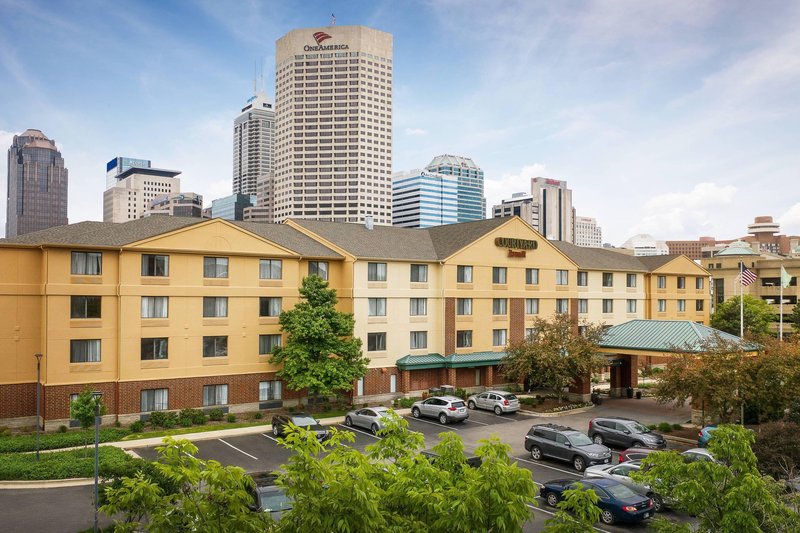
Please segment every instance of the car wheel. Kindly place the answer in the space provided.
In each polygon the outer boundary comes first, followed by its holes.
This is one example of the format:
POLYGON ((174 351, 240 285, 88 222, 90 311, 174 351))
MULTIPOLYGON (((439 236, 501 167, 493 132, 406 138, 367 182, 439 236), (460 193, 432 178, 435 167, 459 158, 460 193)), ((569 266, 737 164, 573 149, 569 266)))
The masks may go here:
POLYGON ((280 432, 277 424, 273 424, 272 428, 272 432, 274 436, 278 437, 280 434, 280 432))
POLYGON ((657 494, 653 494, 651 497, 653 501, 654 506, 654 510, 657 514, 658 513, 662 512, 664 509, 664 504, 663 500, 661 496, 657 494))
POLYGON ((542 457, 542 453, 539 447, 537 446, 533 446, 530 450, 530 455, 532 459, 536 460, 540 460, 542 457))
POLYGON ((559 501, 559 496, 555 493, 551 492, 548 492, 545 497, 547 504, 552 507, 556 507, 559 501))
POLYGON ((468 403, 468 407, 470 410, 474 410, 476 407, 476 405, 474 401, 469 401, 468 403))
POLYGON ((502 410, 500 406, 495 406, 494 411, 495 414, 499 416, 501 415, 503 411, 502 410))
POLYGON ((575 456, 573 460, 573 465, 576 471, 581 472, 585 469, 585 460, 580 456, 575 456))
POLYGON ((345 419, 345 425, 349 427, 353 426, 352 425, 352 421, 351 417, 347 416, 345 419))
POLYGON ((420 412, 419 408, 415 407, 414 407, 411 412, 412 416, 415 418, 420 418, 420 412))
POLYGON ((603 510, 600 517, 602 522, 607 525, 611 525, 615 522, 614 516, 612 512, 608 510, 603 510))
POLYGON ((632 444, 632 447, 636 448, 640 448, 644 447, 644 444, 642 442, 638 441, 634 441, 632 444))
POLYGON ((377 424, 372 424, 370 429, 373 435, 377 435, 377 433, 379 430, 379 428, 377 424))
POLYGON ((595 434, 593 438, 593 442, 596 444, 601 445, 603 444, 603 439, 602 435, 598 434, 595 434))
POLYGON ((447 416, 443 413, 441 413, 438 418, 441 424, 446 424, 447 422, 447 416))

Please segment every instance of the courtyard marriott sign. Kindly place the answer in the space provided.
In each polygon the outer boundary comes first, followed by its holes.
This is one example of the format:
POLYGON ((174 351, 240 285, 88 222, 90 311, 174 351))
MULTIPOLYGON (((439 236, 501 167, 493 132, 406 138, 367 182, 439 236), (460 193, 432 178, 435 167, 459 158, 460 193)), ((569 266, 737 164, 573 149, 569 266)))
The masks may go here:
POLYGON ((517 238, 496 237, 494 242, 497 247, 505 248, 509 248, 508 257, 526 257, 526 250, 534 250, 538 248, 538 242, 534 240, 521 239, 517 238))

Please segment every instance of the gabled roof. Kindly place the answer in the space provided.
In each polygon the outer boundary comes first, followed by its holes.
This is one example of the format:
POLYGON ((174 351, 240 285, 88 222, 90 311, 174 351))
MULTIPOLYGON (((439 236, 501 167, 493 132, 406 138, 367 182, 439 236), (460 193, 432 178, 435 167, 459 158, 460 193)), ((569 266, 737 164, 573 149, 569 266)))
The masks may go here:
POLYGON ((491 366, 499 364, 506 355, 506 352, 476 352, 460 354, 451 354, 445 357, 437 353, 418 355, 407 355, 397 360, 396 365, 400 370, 416 370, 440 368, 454 368, 491 366))
POLYGON ((687 320, 650 320, 636 319, 612 327, 605 331, 603 338, 599 344, 600 348, 650 351, 661 352, 701 352, 703 342, 716 337, 740 345, 745 351, 754 351, 759 349, 758 345, 722 331, 687 320))
POLYGON ((228 222, 278 245, 293 251, 304 257, 342 259, 342 256, 323 244, 311 238, 292 227, 282 224, 249 222, 245 221, 228 221, 228 222))
POLYGON ((563 241, 552 240, 551 243, 571 259, 581 268, 597 270, 601 269, 610 270, 638 271, 645 272, 649 270, 637 257, 607 249, 591 247, 582 247, 563 241))
POLYGON ((637 258, 649 271, 654 271, 674 260, 682 256, 680 254, 669 254, 667 255, 641 256, 637 258))
POLYGON ((431 227, 426 230, 429 234, 438 258, 442 260, 449 257, 491 231, 510 221, 512 217, 506 217, 502 218, 494 218, 462 223, 431 227))

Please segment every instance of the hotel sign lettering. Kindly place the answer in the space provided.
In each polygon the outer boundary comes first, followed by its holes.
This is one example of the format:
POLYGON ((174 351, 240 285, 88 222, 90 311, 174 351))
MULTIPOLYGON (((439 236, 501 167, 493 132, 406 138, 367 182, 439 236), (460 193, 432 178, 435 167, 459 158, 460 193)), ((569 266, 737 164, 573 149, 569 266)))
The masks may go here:
POLYGON ((513 238, 497 237, 494 242, 497 247, 507 248, 521 250, 534 250, 538 248, 538 241, 532 240, 513 238))

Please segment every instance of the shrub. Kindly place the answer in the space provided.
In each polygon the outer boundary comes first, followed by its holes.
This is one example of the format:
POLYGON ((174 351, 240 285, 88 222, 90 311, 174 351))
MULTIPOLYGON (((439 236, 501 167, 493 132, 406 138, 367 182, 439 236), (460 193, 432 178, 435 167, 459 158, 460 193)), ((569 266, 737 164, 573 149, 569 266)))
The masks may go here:
POLYGON ((468 395, 465 389, 461 388, 456 388, 454 395, 464 400, 468 397, 468 395))
POLYGON ((181 426, 186 427, 193 425, 204 425, 207 419, 205 413, 198 409, 193 409, 187 408, 180 411, 178 415, 178 422, 181 426))
POLYGON ((661 422, 663 423, 659 423, 657 427, 659 432, 667 433, 672 431, 672 426, 671 424, 666 422, 661 422))
POLYGON ((152 427, 159 427, 167 429, 175 427, 178 420, 177 414, 173 412, 163 411, 153 411, 150 415, 149 421, 152 427))
POLYGON ((658 424, 649 424, 647 425, 648 429, 654 430, 658 428, 658 424))
POLYGON ((114 425, 114 427, 119 428, 121 427, 121 424, 119 420, 115 420, 114 425))
POLYGON ((133 433, 141 433, 144 429, 144 422, 140 420, 137 420, 130 424, 130 431, 133 433))
POLYGON ((234 414, 228 414, 226 418, 228 423, 235 423, 236 421, 236 415, 234 414))
POLYGON ((62 434, 67 432, 68 430, 67 426, 65 425, 60 425, 57 432, 62 434))
POLYGON ((254 419, 262 419, 263 416, 261 412, 259 411, 260 412, 256 412, 253 416, 254 419))
POLYGON ((675 430, 679 430, 683 429, 683 426, 680 424, 672 424, 672 429, 675 430))
POLYGON ((414 403, 421 398, 402 398, 395 400, 395 404, 397 408, 410 408, 414 403))
POLYGON ((770 422, 758 426, 755 430, 757 435, 753 450, 757 457, 759 470, 778 479, 797 475, 800 470, 800 442, 797 437, 800 433, 800 425, 790 422, 770 422))
MULTIPOLYGON (((11 454, 5 455, 0 463, 0 480, 37 480, 79 478, 93 477, 94 473, 94 454, 81 449, 41 454, 38 463, 34 454, 27 453, 11 454)), ((99 472, 102 477, 108 478, 126 475, 133 475, 146 461, 133 458, 122 449, 111 446, 104 446, 99 449, 99 472)))
POLYGON ((215 421, 222 421, 224 416, 224 413, 222 409, 218 408, 215 408, 210 410, 208 415, 210 420, 215 421))
MULTIPOLYGON (((57 449, 78 446, 83 446, 94 441, 94 429, 62 432, 40 434, 40 450, 46 450, 57 449)), ((27 452, 34 451, 36 447, 35 434, 0 437, 0 453, 27 452)), ((121 440, 125 436, 129 434, 129 430, 114 428, 100 428, 100 442, 109 442, 121 440)))

